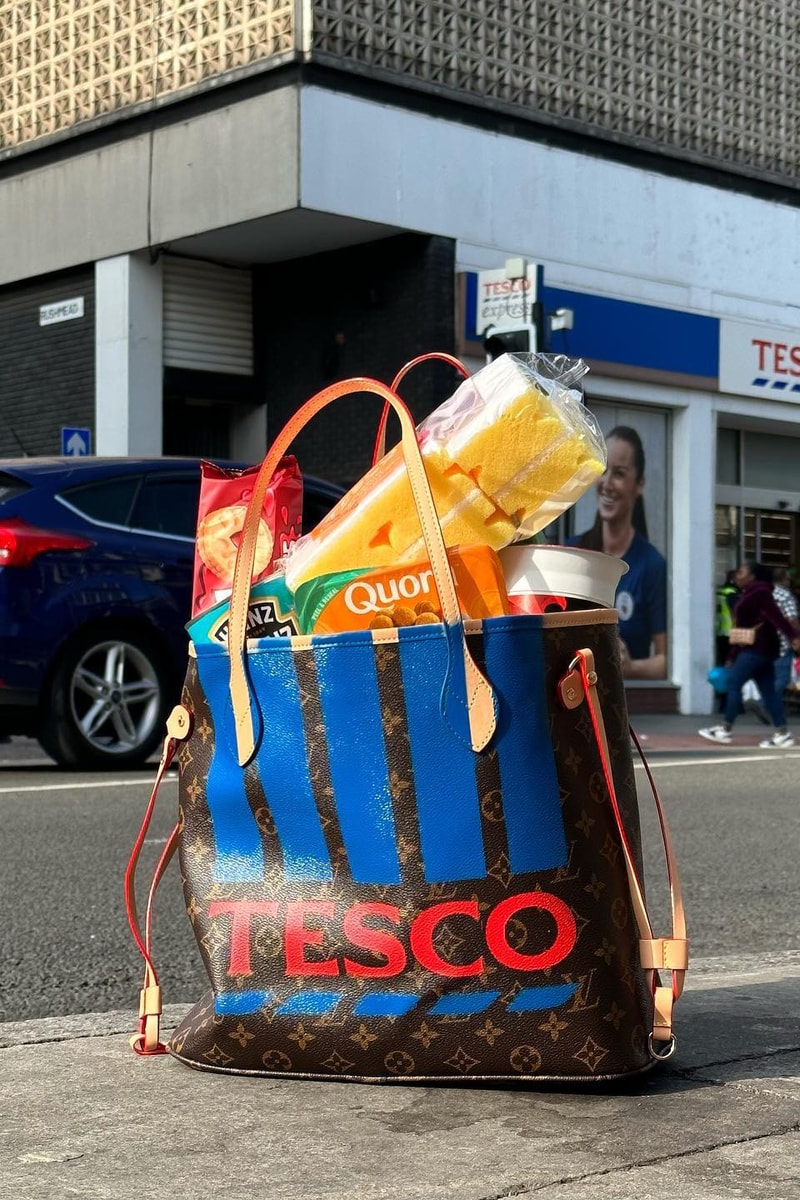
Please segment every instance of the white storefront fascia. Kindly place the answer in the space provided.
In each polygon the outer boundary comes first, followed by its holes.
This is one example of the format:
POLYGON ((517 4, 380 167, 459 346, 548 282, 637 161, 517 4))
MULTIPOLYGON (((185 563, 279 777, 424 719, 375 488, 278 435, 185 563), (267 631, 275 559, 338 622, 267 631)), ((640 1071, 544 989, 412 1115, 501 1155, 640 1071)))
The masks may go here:
POLYGON ((460 242, 463 269, 479 270, 502 266, 505 257, 522 255, 544 265, 547 284, 706 314, 790 326, 796 313, 797 279, 800 275, 800 210, 787 205, 646 170, 310 86, 302 91, 300 111, 300 203, 304 207, 454 238, 460 242))
POLYGON ((759 401, 783 401, 797 406, 800 420, 800 312, 795 328, 785 328, 775 324, 744 322, 723 319, 720 323, 719 384, 721 392, 753 397, 759 401))

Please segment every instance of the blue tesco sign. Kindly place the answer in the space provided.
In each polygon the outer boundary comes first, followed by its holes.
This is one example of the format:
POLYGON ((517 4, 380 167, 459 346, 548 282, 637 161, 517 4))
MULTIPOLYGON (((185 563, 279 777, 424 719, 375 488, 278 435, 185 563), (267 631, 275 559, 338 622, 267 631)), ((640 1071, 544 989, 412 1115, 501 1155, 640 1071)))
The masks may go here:
POLYGON ((91 431, 86 428, 61 427, 61 456, 77 457, 91 455, 91 431))

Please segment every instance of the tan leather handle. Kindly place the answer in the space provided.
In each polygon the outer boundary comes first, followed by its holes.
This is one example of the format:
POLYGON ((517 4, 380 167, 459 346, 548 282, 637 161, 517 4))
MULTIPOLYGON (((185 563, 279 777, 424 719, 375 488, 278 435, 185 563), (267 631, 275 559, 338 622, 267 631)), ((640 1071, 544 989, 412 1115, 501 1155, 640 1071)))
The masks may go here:
MULTIPOLYGON (((421 363, 432 360, 442 361, 452 366, 466 379, 470 378, 470 372, 460 360, 446 352, 430 352, 416 357, 405 364, 396 375, 391 385, 391 391, 396 392, 405 375, 413 368, 421 363)), ((391 406, 385 403, 380 420, 373 453, 372 465, 374 466, 386 453, 386 430, 391 406)))
POLYGON ((333 384, 316 394, 291 417, 271 447, 257 475, 245 517, 235 563, 227 648, 230 656, 230 691, 235 723, 238 762, 244 767, 256 751, 249 684, 246 669, 246 621, 260 517, 267 488, 277 466, 298 433, 314 415, 342 396, 360 392, 375 393, 394 409, 401 423, 401 447, 444 619, 447 625, 460 625, 466 684, 466 702, 469 719, 472 750, 482 750, 488 743, 496 726, 496 703, 491 687, 476 666, 466 646, 455 586, 437 513, 419 447, 412 417, 404 402, 385 385, 371 379, 355 378, 333 384))

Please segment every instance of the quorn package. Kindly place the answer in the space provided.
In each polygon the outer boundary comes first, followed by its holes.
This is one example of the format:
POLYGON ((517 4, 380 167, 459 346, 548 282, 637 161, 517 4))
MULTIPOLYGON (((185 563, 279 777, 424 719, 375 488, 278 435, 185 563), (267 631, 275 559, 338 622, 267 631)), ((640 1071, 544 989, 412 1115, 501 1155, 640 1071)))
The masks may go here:
MULTIPOLYGON (((432 623, 442 620, 433 572, 428 560, 374 571, 359 571, 335 573, 312 580, 300 587, 294 598, 302 633, 333 633, 370 628, 432 623)), ((448 552, 460 608, 464 616, 477 619, 504 615, 509 611, 502 568, 496 553, 488 547, 479 545, 452 548, 448 552)))

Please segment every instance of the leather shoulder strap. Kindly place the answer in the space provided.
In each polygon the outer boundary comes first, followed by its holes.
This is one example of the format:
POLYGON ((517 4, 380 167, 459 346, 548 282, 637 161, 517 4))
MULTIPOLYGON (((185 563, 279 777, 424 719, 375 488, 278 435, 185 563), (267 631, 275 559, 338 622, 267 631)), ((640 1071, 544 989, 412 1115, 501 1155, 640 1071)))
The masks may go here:
MULTIPOLYGON (((396 392, 405 375, 412 369, 421 363, 438 360, 451 365, 465 379, 470 378, 470 372, 460 360, 449 354, 442 352, 431 352, 416 357, 405 364, 396 375, 391 385, 391 391, 396 392)), ((373 453, 372 462, 374 466, 386 453, 386 431, 388 419, 391 409, 391 405, 385 404, 381 415, 373 453)))
POLYGON ((393 408, 400 420, 402 452, 445 623, 461 629, 460 642, 466 681, 466 697, 472 749, 479 751, 489 743, 496 725, 496 704, 492 689, 475 664, 467 647, 455 586, 436 509, 417 440, 413 419, 403 401, 384 385, 366 378, 354 378, 330 386, 311 398, 290 418, 265 457, 253 487, 237 552, 231 600, 228 651, 230 658, 230 692, 235 724, 238 761, 243 767, 255 753, 256 739, 246 665, 246 620, 261 510, 267 487, 278 464, 296 436, 312 417, 340 397, 361 392, 376 394, 393 408))

